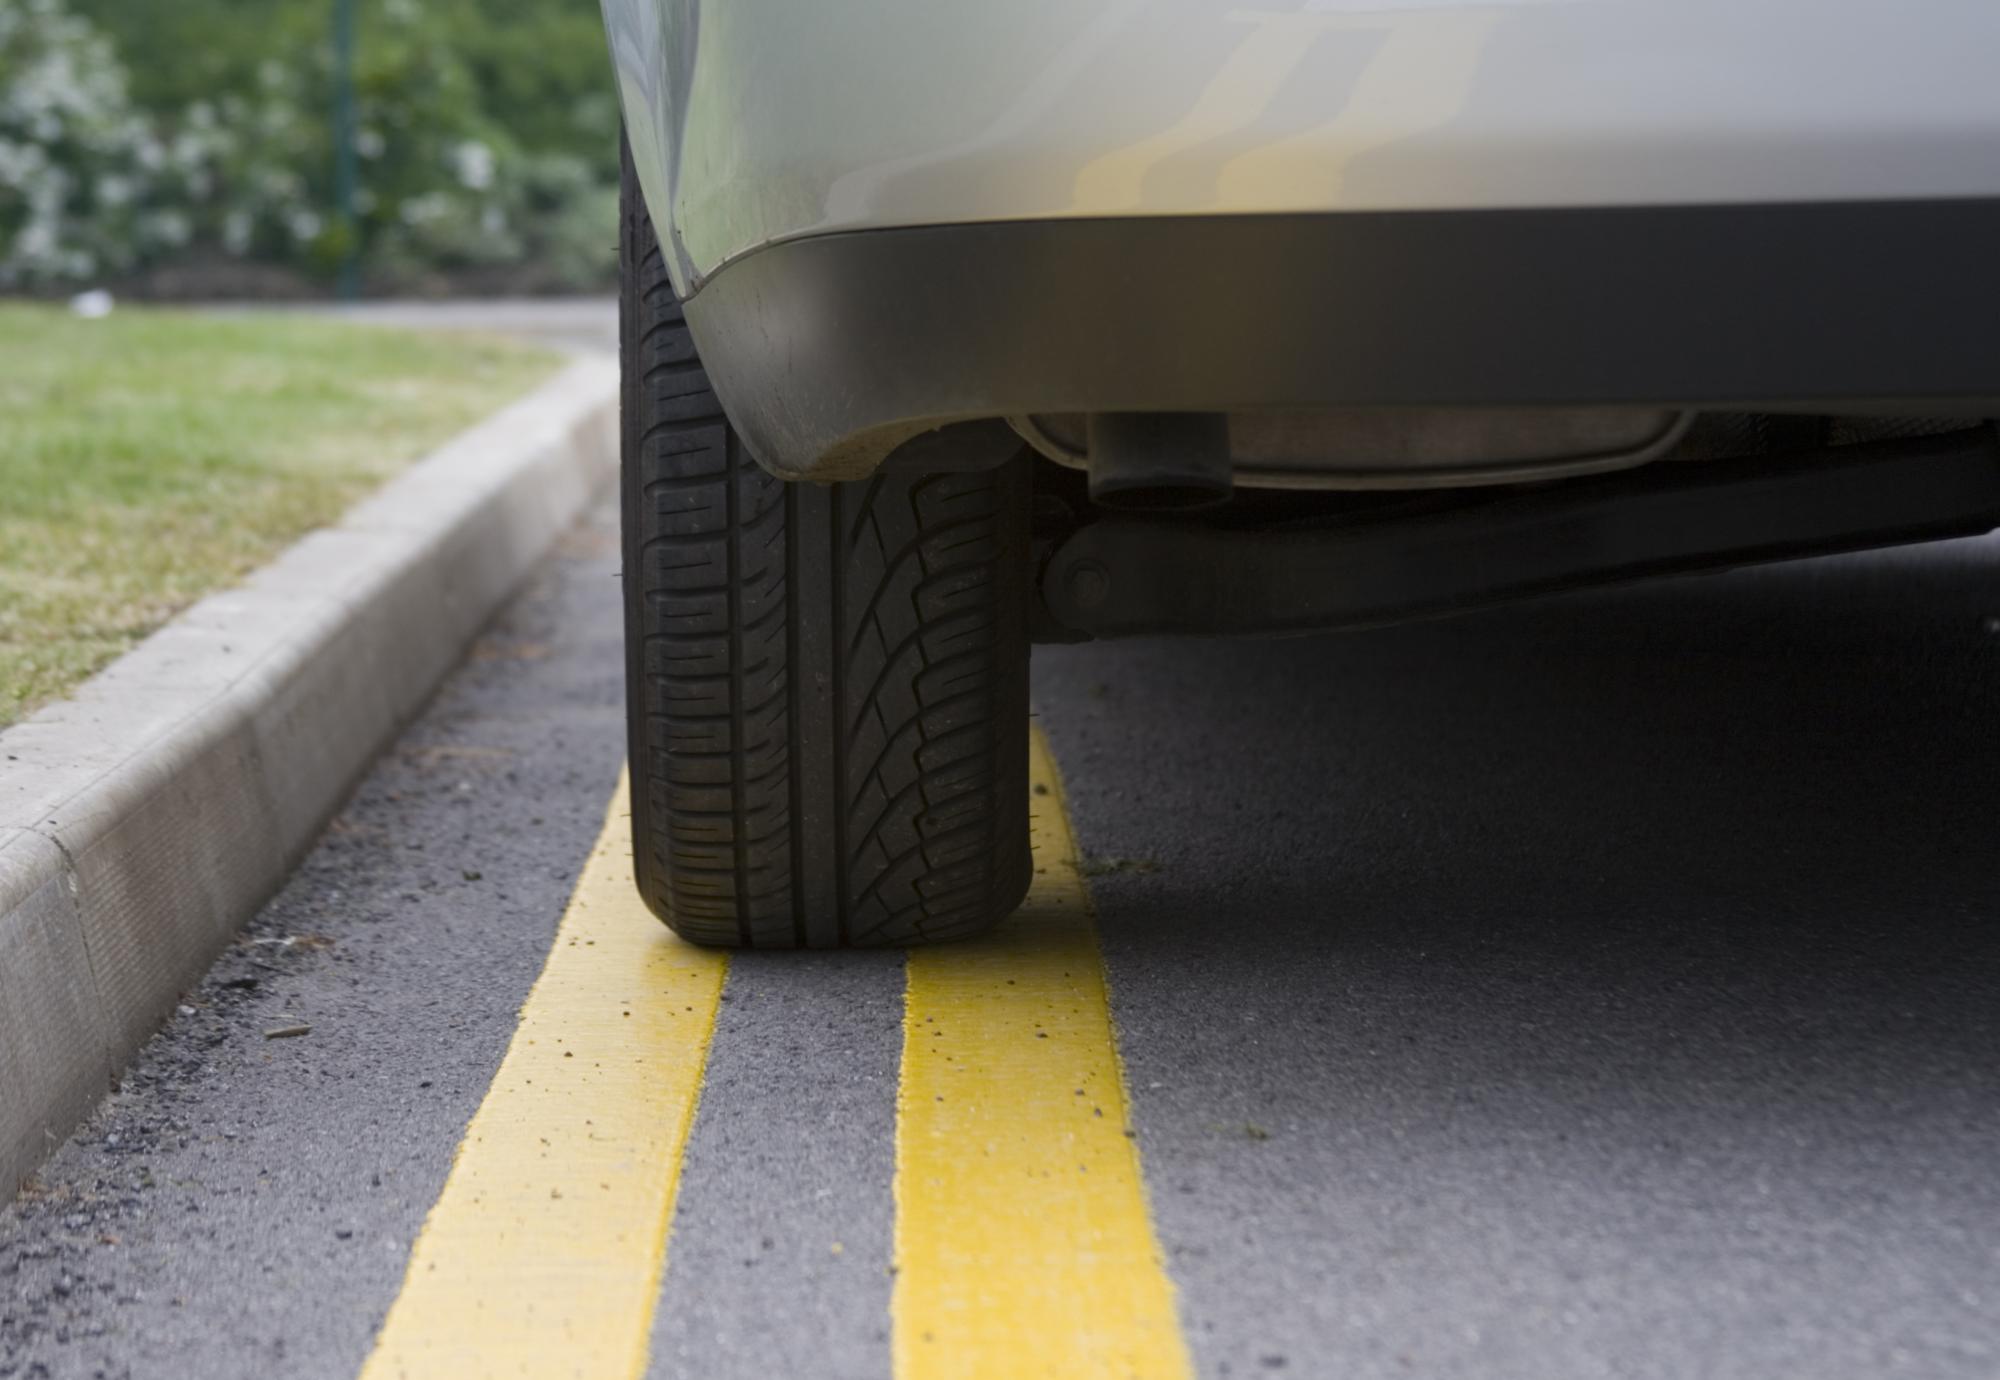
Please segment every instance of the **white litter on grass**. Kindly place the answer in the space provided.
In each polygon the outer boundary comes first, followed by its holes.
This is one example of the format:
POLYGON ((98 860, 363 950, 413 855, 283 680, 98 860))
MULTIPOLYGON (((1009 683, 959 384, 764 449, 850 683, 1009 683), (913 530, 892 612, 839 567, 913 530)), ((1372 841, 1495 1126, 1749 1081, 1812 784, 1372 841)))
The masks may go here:
POLYGON ((69 307, 73 315, 83 319, 101 319, 110 315, 113 311, 115 303, 111 293, 103 289, 92 289, 70 298, 69 307))

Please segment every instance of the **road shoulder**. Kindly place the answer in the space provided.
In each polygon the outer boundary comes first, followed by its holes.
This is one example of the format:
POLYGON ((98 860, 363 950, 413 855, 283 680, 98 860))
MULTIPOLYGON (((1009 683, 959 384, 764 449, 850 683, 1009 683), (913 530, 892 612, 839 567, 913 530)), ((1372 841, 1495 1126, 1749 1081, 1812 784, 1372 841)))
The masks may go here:
POLYGON ((12 1189, 83 1115, 240 926, 280 885, 377 752, 416 713, 488 619, 607 481, 615 461, 616 365, 599 358, 577 361, 542 388, 456 439, 237 587, 199 602, 67 699, 0 733, 0 997, 0 1183, 12 1189))

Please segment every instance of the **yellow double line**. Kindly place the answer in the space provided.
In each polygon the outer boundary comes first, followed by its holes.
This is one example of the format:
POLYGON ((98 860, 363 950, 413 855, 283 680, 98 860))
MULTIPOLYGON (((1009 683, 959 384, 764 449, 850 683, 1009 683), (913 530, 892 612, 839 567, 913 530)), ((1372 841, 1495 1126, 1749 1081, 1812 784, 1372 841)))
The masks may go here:
MULTIPOLYGON (((899 1380, 1035 1376, 1179 1379, 1192 1373, 1175 1317, 1173 1292, 1150 1222, 1089 904, 1054 763, 1039 732, 1033 746, 1035 880, 1024 908, 986 941, 911 954, 897 1123, 893 1365, 899 1380)), ((726 970, 724 958, 666 937, 632 893, 622 785, 501 1067, 467 1131, 444 1189, 425 1224, 362 1379, 506 1376, 642 1376, 687 1136, 693 1121, 726 970)))
POLYGON ((659 1289, 683 1149, 693 1120, 726 969, 721 954, 666 940, 632 893, 626 788, 621 784, 500 1068, 463 1138, 447 1181, 413 1248, 403 1285, 362 1374, 368 1380, 503 1376, 634 1377, 645 1368, 648 1324, 659 1289))

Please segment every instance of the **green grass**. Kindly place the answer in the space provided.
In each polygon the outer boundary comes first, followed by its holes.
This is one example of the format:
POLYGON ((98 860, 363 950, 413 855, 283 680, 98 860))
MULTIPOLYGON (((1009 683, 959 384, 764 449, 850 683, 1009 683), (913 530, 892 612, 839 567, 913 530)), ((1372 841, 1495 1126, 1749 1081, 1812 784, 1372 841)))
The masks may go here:
POLYGON ((555 356, 528 346, 468 336, 411 334, 317 318, 265 316, 230 318, 123 308, 110 318, 89 322, 51 308, 0 304, 0 727, 68 691, 197 598, 235 582, 307 531, 335 520, 352 502, 429 450, 553 373, 555 356))

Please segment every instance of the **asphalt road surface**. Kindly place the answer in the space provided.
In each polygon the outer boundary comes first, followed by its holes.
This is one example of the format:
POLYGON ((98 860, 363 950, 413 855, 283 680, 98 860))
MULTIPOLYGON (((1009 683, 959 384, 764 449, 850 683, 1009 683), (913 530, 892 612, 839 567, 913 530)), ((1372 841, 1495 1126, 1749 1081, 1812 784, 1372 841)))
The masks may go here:
MULTIPOLYGON (((1037 650, 1036 709, 1060 768, 1094 906, 1150 1222, 1194 1372, 1212 1376, 1790 1377, 1991 1376, 2000 1371, 2000 836, 2000 545, 1983 542, 1652 585, 1413 628, 1290 642, 1121 644, 1037 650)), ((0 1224, 0 1376, 354 1377, 363 1371, 472 1114, 482 1106, 605 818, 623 753, 614 514, 584 523, 355 795, 312 855, 0 1224)), ((896 1350, 898 1259, 898 1105, 917 971, 895 953, 732 958, 683 1150, 664 1273, 645 1300, 653 1377, 888 1376, 896 1350)), ((987 1250, 1034 1242, 1037 1222, 995 1221, 987 1250)))

